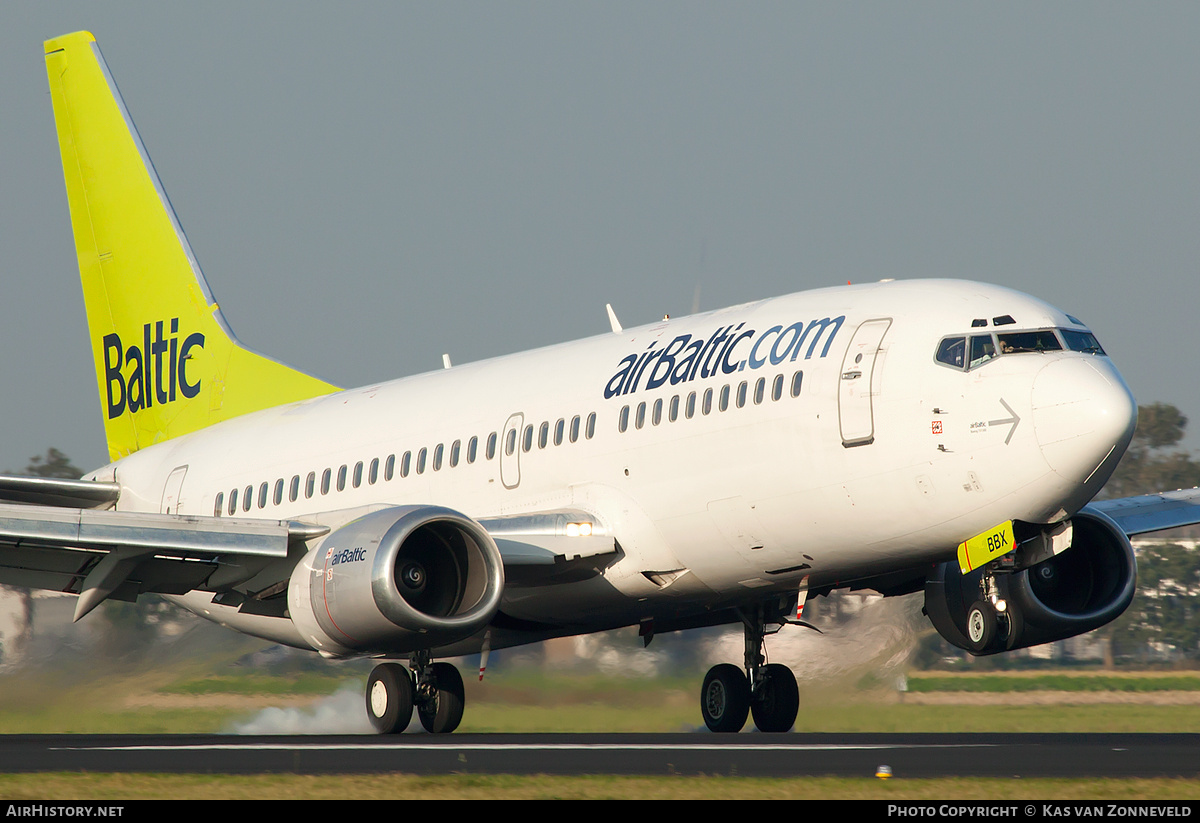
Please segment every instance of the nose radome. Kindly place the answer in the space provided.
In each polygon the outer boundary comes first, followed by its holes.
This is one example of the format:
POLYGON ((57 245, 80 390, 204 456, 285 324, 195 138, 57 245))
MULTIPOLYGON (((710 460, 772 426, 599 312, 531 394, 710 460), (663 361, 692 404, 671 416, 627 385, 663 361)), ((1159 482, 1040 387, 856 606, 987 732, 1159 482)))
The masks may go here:
POLYGON ((1106 361, 1100 361, 1100 369, 1094 361, 1080 357, 1055 359, 1041 369, 1035 377, 1032 393, 1033 422, 1037 440, 1050 467, 1064 478, 1081 483, 1090 478, 1103 463, 1105 471, 1094 479, 1100 484, 1106 480, 1132 438, 1137 416, 1136 402, 1118 372, 1106 361))

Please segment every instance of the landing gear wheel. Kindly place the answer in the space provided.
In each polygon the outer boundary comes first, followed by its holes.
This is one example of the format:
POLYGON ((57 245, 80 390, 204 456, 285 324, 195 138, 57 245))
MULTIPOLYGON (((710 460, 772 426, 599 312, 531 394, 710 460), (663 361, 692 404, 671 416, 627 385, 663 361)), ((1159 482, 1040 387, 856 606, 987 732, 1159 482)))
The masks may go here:
POLYGON ((404 666, 394 663, 385 663, 377 666, 372 672, 369 678, 366 691, 366 704, 367 714, 374 728, 381 734, 391 734, 404 731, 411 720, 413 705, 413 687, 410 674, 404 666))
POLYGON ((970 608, 967 614, 966 626, 968 639, 973 651, 982 652, 990 646, 996 636, 997 628, 997 619, 994 607, 988 602, 981 600, 975 602, 970 608))
POLYGON ((740 669, 730 664, 720 664, 711 668, 704 679, 701 696, 701 707, 706 725, 713 732, 723 733, 740 731, 745 724, 750 709, 750 688, 746 677, 740 669))
POLYGON ((793 727, 798 713, 799 701, 797 682, 791 670, 782 664, 767 664, 760 669, 761 684, 752 697, 751 711, 755 725, 760 732, 774 733, 787 732, 793 727))
POLYGON ((421 724, 427 732, 436 734, 453 732, 458 726, 463 716, 465 701, 463 681, 459 672, 453 665, 446 663, 435 663, 431 665, 432 673, 432 689, 429 698, 417 700, 417 711, 421 724))

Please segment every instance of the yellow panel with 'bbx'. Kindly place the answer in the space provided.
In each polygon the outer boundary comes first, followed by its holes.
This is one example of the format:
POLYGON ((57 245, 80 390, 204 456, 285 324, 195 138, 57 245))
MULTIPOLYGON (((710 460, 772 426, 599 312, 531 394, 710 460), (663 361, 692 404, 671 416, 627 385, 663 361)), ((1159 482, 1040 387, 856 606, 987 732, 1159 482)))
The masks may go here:
POLYGON ((961 572, 965 574, 1015 549, 1016 545, 1013 529, 1013 523, 1010 519, 958 545, 957 556, 961 572))

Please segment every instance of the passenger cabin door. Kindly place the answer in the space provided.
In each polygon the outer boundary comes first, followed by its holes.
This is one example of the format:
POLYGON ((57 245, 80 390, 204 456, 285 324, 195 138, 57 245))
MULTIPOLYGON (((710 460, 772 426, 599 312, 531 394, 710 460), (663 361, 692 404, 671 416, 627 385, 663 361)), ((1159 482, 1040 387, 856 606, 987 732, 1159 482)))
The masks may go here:
POLYGON ((520 483, 520 455, 521 447, 520 440, 523 421, 523 413, 514 413, 508 419, 503 428, 500 445, 500 471, 502 483, 506 489, 515 489, 520 483))
POLYGON ((876 366, 882 340, 892 321, 890 317, 864 321, 856 330, 847 349, 840 372, 838 397, 840 429, 843 447, 868 445, 874 441, 873 412, 873 397, 878 393, 879 379, 876 366))

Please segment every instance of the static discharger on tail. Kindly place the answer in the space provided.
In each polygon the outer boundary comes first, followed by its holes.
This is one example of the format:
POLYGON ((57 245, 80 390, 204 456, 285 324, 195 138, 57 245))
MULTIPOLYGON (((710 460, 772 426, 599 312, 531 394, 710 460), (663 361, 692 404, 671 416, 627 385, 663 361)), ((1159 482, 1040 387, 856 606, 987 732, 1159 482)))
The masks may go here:
POLYGON ((1087 632, 1119 616, 1134 595, 1135 569, 1128 535, 1200 521, 1197 492, 1091 503, 1131 440, 1137 407, 1117 369, 1081 321, 1035 298, 1002 287, 952 280, 892 281, 815 290, 626 329, 608 306, 609 331, 584 340, 425 373, 347 391, 241 347, 223 318, 94 39, 83 31, 46 42, 46 61, 110 462, 78 481, 0 476, 0 582, 76 593, 80 618, 101 602, 154 593, 221 625, 332 658, 380 657, 365 694, 367 715, 381 733, 404 730, 414 713, 430 732, 453 732, 464 714, 463 677, 444 658, 479 653, 482 678, 490 650, 636 624, 645 644, 657 634, 726 623, 744 627, 744 659, 712 667, 701 685, 700 713, 713 731, 788 731, 801 708, 796 679, 786 666, 765 663, 764 637, 804 627, 804 604, 837 588, 871 589, 888 596, 924 592, 925 612, 945 639, 977 654, 998 653, 1087 632))

